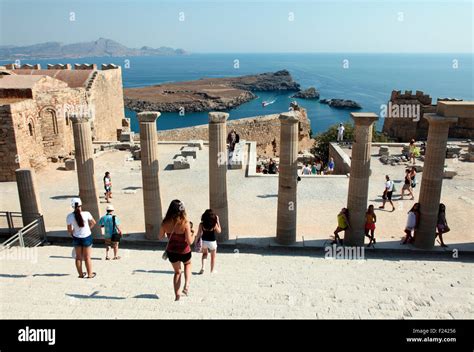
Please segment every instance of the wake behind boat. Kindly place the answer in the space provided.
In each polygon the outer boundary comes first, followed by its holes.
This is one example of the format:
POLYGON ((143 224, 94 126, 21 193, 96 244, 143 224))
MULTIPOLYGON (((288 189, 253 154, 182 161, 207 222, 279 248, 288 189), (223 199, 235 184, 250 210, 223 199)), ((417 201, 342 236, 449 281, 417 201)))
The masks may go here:
POLYGON ((262 107, 265 107, 269 105, 274 103, 276 100, 277 99, 270 101, 263 101, 262 103, 262 107))

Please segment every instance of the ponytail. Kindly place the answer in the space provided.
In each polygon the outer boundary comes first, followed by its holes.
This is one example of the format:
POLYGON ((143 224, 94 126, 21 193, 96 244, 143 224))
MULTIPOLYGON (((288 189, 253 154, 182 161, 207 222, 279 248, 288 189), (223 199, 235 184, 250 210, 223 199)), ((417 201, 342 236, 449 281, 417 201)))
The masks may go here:
POLYGON ((78 203, 75 203, 74 212, 74 216, 77 223, 80 228, 84 227, 84 220, 81 214, 80 205, 79 207, 78 203))

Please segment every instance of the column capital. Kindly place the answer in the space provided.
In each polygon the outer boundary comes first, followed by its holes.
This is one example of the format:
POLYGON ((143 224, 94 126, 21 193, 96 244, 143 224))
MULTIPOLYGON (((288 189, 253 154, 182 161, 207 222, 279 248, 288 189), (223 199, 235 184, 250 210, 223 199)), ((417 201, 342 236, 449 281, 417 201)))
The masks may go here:
POLYGON ((361 112, 357 113, 357 112, 350 113, 350 114, 356 125, 367 125, 367 126, 378 120, 378 115, 374 113, 368 112, 361 112))
POLYGON ((228 119, 229 115, 228 113, 220 112, 209 112, 208 116, 209 120, 209 123, 224 123, 228 119))
POLYGON ((138 121, 141 123, 144 122, 149 122, 153 123, 155 122, 157 118, 159 118, 161 114, 160 112, 150 111, 144 111, 146 112, 141 112, 137 114, 138 121))
POLYGON ((447 117, 470 118, 474 118, 474 101, 438 101, 436 113, 441 116, 447 117))
POLYGON ((280 114, 279 117, 279 121, 280 119, 281 123, 287 123, 292 124, 290 123, 295 123, 299 122, 299 118, 296 111, 290 111, 289 112, 285 112, 280 114))
POLYGON ((78 115, 74 115, 69 117, 73 124, 81 123, 85 123, 91 120, 90 116, 85 115, 81 115, 77 116, 78 115))
POLYGON ((449 117, 441 116, 437 114, 433 113, 427 113, 422 116, 428 121, 429 125, 433 125, 446 124, 454 123, 458 121, 458 117, 449 117))

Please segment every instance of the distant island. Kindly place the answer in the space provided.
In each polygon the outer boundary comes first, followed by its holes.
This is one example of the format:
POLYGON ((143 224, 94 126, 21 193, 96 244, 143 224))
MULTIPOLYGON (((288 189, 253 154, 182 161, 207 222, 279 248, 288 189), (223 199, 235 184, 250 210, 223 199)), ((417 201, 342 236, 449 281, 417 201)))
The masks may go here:
POLYGON ((267 73, 237 77, 225 78, 208 78, 192 81, 188 81, 136 88, 129 88, 124 90, 125 107, 138 112, 149 110, 153 110, 165 112, 178 112, 182 110, 189 112, 195 112, 215 110, 219 111, 231 109, 256 98, 252 91, 300 91, 300 85, 295 82, 287 69, 271 73, 267 73))
POLYGON ((51 59, 82 58, 85 57, 124 57, 147 56, 161 56, 184 55, 188 53, 185 50, 166 47, 154 48, 144 46, 138 49, 133 48, 129 48, 113 40, 104 38, 100 38, 96 41, 67 44, 63 44, 59 42, 49 42, 25 46, 4 45, 0 47, 0 60, 51 59))

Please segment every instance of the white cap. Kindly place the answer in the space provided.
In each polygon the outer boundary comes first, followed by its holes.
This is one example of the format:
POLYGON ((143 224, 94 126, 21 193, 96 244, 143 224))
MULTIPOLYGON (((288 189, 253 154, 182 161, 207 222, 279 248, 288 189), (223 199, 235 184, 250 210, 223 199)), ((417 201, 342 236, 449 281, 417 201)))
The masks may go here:
POLYGON ((107 205, 106 210, 107 211, 114 211, 114 206, 110 204, 111 205, 107 205))
POLYGON ((78 198, 72 198, 71 201, 71 207, 74 208, 75 208, 76 204, 76 202, 79 207, 80 205, 81 207, 82 203, 81 199, 77 197, 78 198))

